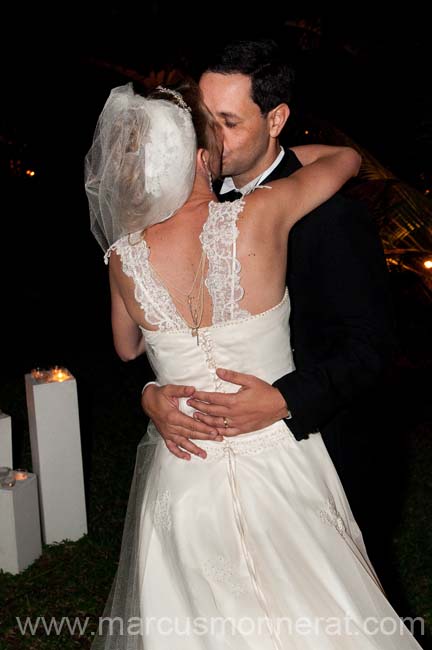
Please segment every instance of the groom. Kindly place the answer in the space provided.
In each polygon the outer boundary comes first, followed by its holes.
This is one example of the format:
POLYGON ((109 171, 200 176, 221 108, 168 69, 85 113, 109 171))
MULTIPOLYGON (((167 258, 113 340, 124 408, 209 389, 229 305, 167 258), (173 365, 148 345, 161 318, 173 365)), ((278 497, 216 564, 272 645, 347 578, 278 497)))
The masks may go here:
MULTIPOLYGON (((372 220, 363 205, 337 195, 296 224, 289 237, 287 280, 291 301, 291 340, 296 370, 276 381, 272 386, 257 378, 231 370, 217 370, 220 377, 241 387, 237 394, 194 392, 188 387, 147 385, 142 395, 142 406, 164 438, 168 448, 178 456, 201 451, 192 440, 206 439, 216 429, 227 437, 263 428, 283 418, 299 443, 315 432, 320 431, 347 493, 353 511, 362 530, 373 561, 379 553, 377 499, 379 488, 374 482, 374 448, 380 438, 383 425, 380 420, 380 387, 389 352, 389 303, 386 266, 380 242, 372 220), (190 397, 189 404, 199 411, 194 419, 179 412, 175 406, 178 397, 190 397)), ((280 146, 279 136, 289 116, 293 73, 279 58, 275 44, 270 41, 235 42, 226 47, 221 55, 202 75, 200 85, 205 102, 222 130, 224 142, 223 169, 224 180, 218 191, 220 200, 232 200, 276 179, 290 175, 301 165, 295 155, 280 146)))

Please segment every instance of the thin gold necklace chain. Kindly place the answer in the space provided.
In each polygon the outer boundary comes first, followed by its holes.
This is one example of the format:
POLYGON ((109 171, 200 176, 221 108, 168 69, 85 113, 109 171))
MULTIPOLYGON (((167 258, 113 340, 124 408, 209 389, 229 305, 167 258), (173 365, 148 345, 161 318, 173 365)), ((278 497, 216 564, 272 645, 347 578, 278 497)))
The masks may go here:
MULTIPOLYGON (((189 296, 188 299, 189 312, 190 312, 193 324, 192 331, 192 335, 197 337, 197 344, 199 344, 198 333, 199 328, 202 322, 204 310, 204 275, 202 275, 199 288, 198 299, 198 303, 196 308, 193 307, 193 303, 194 299, 193 296, 189 296)), ((187 323, 186 319, 182 319, 187 323)))
MULTIPOLYGON (((204 249, 202 249, 200 259, 196 270, 191 288, 188 293, 183 292, 171 282, 172 281, 168 282, 163 279, 151 263, 149 259, 148 261, 149 265, 152 271, 167 290, 169 285, 171 289, 175 291, 179 294, 183 296, 189 297, 193 291, 198 277, 200 273, 200 271, 203 276, 205 265, 206 254, 204 249)), ((141 236, 149 252, 151 249, 146 240, 145 231, 144 231, 141 236)), ((188 305, 188 302, 184 301, 180 301, 183 305, 188 305)))
MULTIPOLYGON (((189 293, 185 294, 176 287, 171 287, 182 296, 186 295, 188 300, 176 299, 182 304, 188 307, 192 321, 192 326, 177 308, 176 310, 180 317, 191 331, 192 336, 196 336, 197 340, 197 345, 199 345, 199 329, 202 322, 204 311, 204 286, 205 278, 204 274, 205 264, 205 253, 203 252, 195 274, 195 275, 193 284, 189 293), (201 275, 199 285, 196 308, 194 308, 195 297, 191 295, 196 283, 198 276, 201 275)), ((159 274, 154 267, 150 264, 151 270, 162 285, 170 295, 170 289, 163 278, 159 274)))
POLYGON ((162 278, 158 272, 150 262, 149 262, 152 272, 169 293, 173 291, 177 293, 181 296, 186 296, 186 300, 182 299, 177 299, 180 303, 186 306, 189 306, 189 302, 191 295, 195 288, 196 283, 199 276, 201 276, 200 281, 200 288, 198 293, 202 292, 201 291, 201 284, 203 291, 204 280, 204 276, 206 256, 205 252, 203 251, 198 265, 196 270, 191 288, 187 294, 171 283, 162 278))

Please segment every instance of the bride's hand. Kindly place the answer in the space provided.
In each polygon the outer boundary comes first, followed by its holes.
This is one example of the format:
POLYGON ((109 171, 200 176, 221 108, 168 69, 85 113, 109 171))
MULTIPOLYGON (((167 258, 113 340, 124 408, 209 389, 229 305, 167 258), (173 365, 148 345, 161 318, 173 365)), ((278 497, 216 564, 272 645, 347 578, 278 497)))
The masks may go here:
POLYGON ((228 393, 196 391, 187 404, 196 409, 194 416, 199 422, 218 429, 219 433, 225 436, 233 436, 258 430, 270 425, 288 415, 287 405, 280 391, 268 383, 252 375, 246 374, 224 369, 217 369, 217 375, 225 381, 240 386, 238 392, 228 393))
POLYGON ((190 397, 195 391, 194 387, 188 386, 180 386, 169 384, 162 386, 151 384, 145 389, 141 399, 141 405, 144 411, 153 422, 163 439, 169 451, 179 458, 189 460, 192 453, 203 458, 207 455, 205 451, 193 443, 190 439, 223 441, 222 435, 218 435, 217 429, 204 423, 200 423, 193 418, 181 412, 178 407, 178 399, 190 397))

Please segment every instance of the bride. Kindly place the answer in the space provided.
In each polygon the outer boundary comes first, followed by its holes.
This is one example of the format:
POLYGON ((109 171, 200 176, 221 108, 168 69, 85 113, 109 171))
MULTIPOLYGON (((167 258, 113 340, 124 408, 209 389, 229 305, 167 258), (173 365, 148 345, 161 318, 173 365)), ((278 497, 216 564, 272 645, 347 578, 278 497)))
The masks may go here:
MULTIPOLYGON (((420 648, 388 602, 369 561, 362 538, 333 465, 319 434, 298 443, 283 418, 288 412, 282 407, 280 421, 264 429, 226 439, 216 433, 201 443, 206 453, 185 462, 170 453, 152 423, 139 445, 126 518, 118 569, 92 649, 110 650, 174 650, 397 649, 420 648)), ((294 369, 287 338, 290 304, 285 282, 287 238, 294 223, 336 192, 360 167, 360 157, 347 147, 306 146, 293 149, 304 167, 288 178, 232 203, 217 203, 210 181, 220 173, 221 141, 217 126, 201 101, 198 87, 186 82, 177 90, 158 88, 148 99, 134 93, 131 84, 113 89, 100 116, 92 148, 86 157, 86 184, 93 232, 103 248, 109 268, 114 346, 124 361, 146 352, 160 384, 189 384, 202 390, 230 392, 236 388, 217 377, 216 367, 235 367, 271 383, 294 369)), ((191 408, 181 399, 180 409, 190 414, 191 408)))

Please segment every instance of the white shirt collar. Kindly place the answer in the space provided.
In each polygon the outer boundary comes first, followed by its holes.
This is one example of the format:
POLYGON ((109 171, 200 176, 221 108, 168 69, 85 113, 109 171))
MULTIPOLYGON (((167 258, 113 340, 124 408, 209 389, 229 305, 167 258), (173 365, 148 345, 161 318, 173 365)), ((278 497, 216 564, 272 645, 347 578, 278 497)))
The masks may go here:
POLYGON ((222 185, 220 191, 219 189, 219 194, 224 194, 230 191, 235 190, 239 192, 244 196, 250 193, 269 176, 272 171, 278 166, 282 159, 285 153, 283 147, 280 147, 280 151, 278 155, 271 165, 261 174, 241 188, 236 188, 232 177, 225 177, 222 185))

